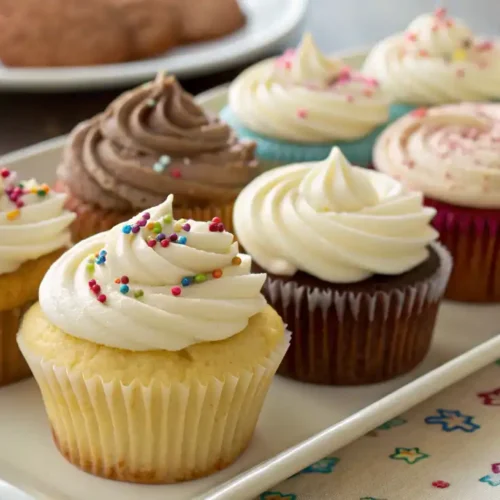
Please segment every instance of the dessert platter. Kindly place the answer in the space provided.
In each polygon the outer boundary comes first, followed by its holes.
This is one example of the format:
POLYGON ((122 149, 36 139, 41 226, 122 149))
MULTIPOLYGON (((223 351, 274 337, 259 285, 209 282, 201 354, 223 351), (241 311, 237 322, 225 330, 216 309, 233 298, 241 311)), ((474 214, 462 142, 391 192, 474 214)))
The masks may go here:
POLYGON ((2 28, 0 58, 0 89, 18 91, 39 91, 84 90, 130 86, 153 77, 158 71, 167 69, 180 77, 193 77, 228 68, 266 55, 296 41, 307 12, 308 0, 210 0, 211 11, 204 12, 194 0, 90 0, 83 5, 79 0, 48 0, 42 3, 32 0, 12 4, 9 0, 1 0, 0 14, 10 13, 0 18, 2 28), (99 23, 95 22, 95 13, 99 12, 99 23), (26 19, 35 19, 37 23, 26 23, 26 19), (184 27, 179 34, 178 26, 184 27), (131 38, 135 43, 130 47, 131 38))
POLYGON ((10 291, 0 295, 2 353, 0 388, 0 478, 36 499, 253 500, 261 492, 500 357, 500 272, 497 268, 500 234, 500 121, 493 84, 496 46, 485 50, 462 23, 441 11, 421 16, 402 34, 380 43, 371 52, 339 57, 323 55, 308 34, 295 50, 247 69, 229 86, 192 98, 174 77, 160 73, 153 81, 123 94, 98 115, 77 126, 69 135, 3 157, 0 225, 0 275, 10 291), (446 77, 459 79, 452 96, 443 87, 438 102, 423 75, 411 93, 390 98, 383 75, 402 79, 419 64, 421 74, 430 63, 446 77), (466 78, 469 71, 485 71, 480 88, 466 78))

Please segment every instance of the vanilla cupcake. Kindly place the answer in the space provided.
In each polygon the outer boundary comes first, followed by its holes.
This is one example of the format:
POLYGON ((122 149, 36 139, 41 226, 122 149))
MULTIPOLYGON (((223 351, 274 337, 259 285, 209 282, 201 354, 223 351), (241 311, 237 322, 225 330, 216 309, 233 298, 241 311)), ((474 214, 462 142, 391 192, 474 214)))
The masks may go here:
POLYGON ((271 380, 288 347, 289 337, 279 316, 266 302, 260 291, 266 275, 250 273, 251 259, 238 253, 238 245, 217 218, 208 222, 174 220, 172 211, 173 197, 169 196, 165 202, 121 225, 77 244, 51 267, 40 287, 40 301, 26 314, 18 338, 18 343, 40 386, 56 445, 68 460, 85 471, 108 478, 141 483, 170 483, 204 476, 229 465, 245 450, 251 438, 271 380))
POLYGON ((436 210, 424 207, 422 193, 405 191, 400 183, 385 174, 350 165, 337 147, 326 160, 285 166, 262 174, 243 190, 235 203, 234 224, 239 243, 254 259, 256 272, 264 270, 269 274, 264 289, 265 296, 294 332, 291 346, 279 370, 281 374, 306 382, 341 385, 379 382, 408 372, 421 362, 429 349, 439 305, 451 270, 451 259, 447 251, 435 241, 438 235, 430 224, 436 210))
POLYGON ((391 118, 395 119, 416 107, 435 105, 464 101, 492 101, 500 99, 500 49, 496 43, 476 36, 462 20, 450 17, 445 9, 439 8, 432 14, 423 14, 410 23, 405 32, 391 36, 377 44, 370 53, 362 69, 367 74, 379 80, 382 89, 394 103, 391 108, 391 118))
POLYGON ((30 372, 17 346, 16 337, 23 313, 38 297, 38 289, 43 276, 50 266, 68 247, 70 240, 69 226, 74 219, 75 215, 62 209, 67 196, 51 191, 46 184, 39 185, 35 180, 19 181, 15 172, 2 168, 0 172, 0 386, 16 381, 28 376, 30 372))
POLYGON ((388 102, 379 89, 376 81, 348 67, 339 59, 323 55, 314 42, 310 34, 306 34, 296 50, 288 50, 280 57, 266 60, 250 67, 241 73, 229 87, 229 105, 221 113, 221 117, 233 127, 241 138, 248 138, 257 142, 257 157, 273 165, 301 161, 321 160, 327 157, 333 145, 337 145, 351 161, 364 166, 370 164, 373 144, 383 125, 387 122, 389 109, 388 102))
POLYGON ((374 162, 377 169, 398 179, 407 187, 422 191, 426 197, 426 204, 435 208, 438 212, 433 222, 440 235, 441 241, 450 251, 454 259, 454 267, 446 294, 451 299, 472 302, 500 302, 500 187, 500 104, 462 103, 434 107, 424 110, 416 110, 401 118, 386 129, 377 142, 374 152, 374 162))

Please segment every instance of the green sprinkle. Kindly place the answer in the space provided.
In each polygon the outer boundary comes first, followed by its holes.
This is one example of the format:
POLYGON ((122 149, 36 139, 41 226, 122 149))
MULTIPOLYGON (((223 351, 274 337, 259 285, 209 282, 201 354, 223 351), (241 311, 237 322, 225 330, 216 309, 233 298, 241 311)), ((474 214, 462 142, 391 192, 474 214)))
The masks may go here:
POLYGON ((38 196, 43 197, 47 194, 46 191, 42 190, 38 190, 37 193, 38 196))
POLYGON ((144 294, 143 290, 139 290, 141 289, 134 291, 134 297, 138 299, 142 297, 144 294))
POLYGON ((159 222, 155 222, 154 225, 153 230, 152 228, 153 233, 158 234, 162 232, 162 227, 160 223, 159 222))
POLYGON ((152 168, 154 172, 159 173, 161 173, 165 171, 165 167, 163 164, 159 163, 155 163, 152 168))
POLYGON ((207 279, 206 275, 202 274, 199 274, 194 277, 195 284, 196 283, 203 283, 207 279))
POLYGON ((172 221, 172 217, 171 215, 167 215, 163 218, 163 222, 167 224, 170 224, 172 221))
POLYGON ((95 269, 95 266, 93 262, 89 262, 88 264, 87 262, 86 268, 89 273, 94 273, 95 269))

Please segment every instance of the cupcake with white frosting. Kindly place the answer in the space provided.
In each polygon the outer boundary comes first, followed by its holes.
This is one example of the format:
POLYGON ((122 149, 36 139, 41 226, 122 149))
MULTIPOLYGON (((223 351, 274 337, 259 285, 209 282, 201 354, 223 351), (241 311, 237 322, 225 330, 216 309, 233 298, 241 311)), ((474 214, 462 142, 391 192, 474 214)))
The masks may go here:
POLYGON ((387 122, 389 109, 387 100, 382 94, 376 81, 346 66, 340 59, 324 56, 315 44, 310 34, 306 34, 297 49, 287 51, 280 57, 266 60, 252 66, 240 74, 229 87, 229 105, 221 113, 221 117, 233 127, 241 138, 250 138, 257 142, 257 156, 273 165, 299 161, 309 161, 325 159, 334 144, 339 146, 347 157, 357 164, 366 165, 370 163, 373 144, 383 124, 387 122))
POLYGON ((170 483, 200 477, 227 466, 241 454, 251 439, 268 387, 289 343, 289 337, 279 316, 266 302, 261 292, 266 274, 250 274, 251 259, 238 253, 238 245, 219 219, 209 221, 175 220, 172 211, 173 195, 165 202, 110 230, 80 242, 58 260, 49 270, 40 288, 40 301, 26 314, 18 338, 18 343, 40 386, 56 445, 69 461, 88 472, 111 479, 145 483, 170 483))
POLYGON ((234 225, 239 242, 252 257, 257 271, 265 270, 268 274, 264 289, 266 297, 294 332, 291 347, 280 368, 280 373, 304 381, 323 384, 360 384, 378 382, 406 373, 422 361, 429 348, 437 312, 451 269, 451 259, 446 250, 435 242, 438 234, 430 225, 436 210, 424 207, 422 193, 407 192, 399 182, 382 173, 350 165, 339 149, 334 148, 327 160, 284 166, 262 174, 243 189, 235 204, 234 225))
POLYGON ((397 118, 416 107, 444 104, 463 101, 495 101, 500 99, 500 49, 497 43, 476 36, 462 20, 450 17, 445 9, 441 8, 430 14, 423 14, 411 22, 405 32, 388 37, 377 44, 370 53, 362 70, 379 81, 382 89, 394 104, 391 107, 391 118, 397 118))
POLYGON ((0 170, 0 386, 22 379, 31 374, 17 346, 16 336, 23 313, 37 299, 39 285, 45 273, 53 262, 63 253, 70 243, 69 226, 76 216, 62 208, 67 196, 54 192, 46 185, 33 180, 21 181, 15 172, 4 168, 0 170))
POLYGON ((455 264, 446 294, 448 298, 465 301, 484 302, 500 302, 500 188, 500 104, 490 103, 461 103, 416 110, 401 118, 388 127, 380 137, 374 151, 374 162, 377 169, 398 179, 409 188, 421 190, 426 195, 426 204, 435 208, 437 212, 434 223, 442 241, 453 255, 455 264))

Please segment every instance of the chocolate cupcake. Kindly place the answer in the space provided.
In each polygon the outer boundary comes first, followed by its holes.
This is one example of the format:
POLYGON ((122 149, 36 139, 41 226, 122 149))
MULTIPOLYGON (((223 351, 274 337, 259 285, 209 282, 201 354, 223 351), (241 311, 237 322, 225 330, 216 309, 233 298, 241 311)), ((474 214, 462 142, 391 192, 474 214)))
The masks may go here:
POLYGON ((160 203, 169 192, 175 193, 176 211, 181 217, 208 220, 215 216, 231 221, 233 203, 238 193, 259 171, 254 155, 255 145, 251 142, 238 140, 230 127, 217 118, 209 116, 179 84, 174 78, 159 74, 155 81, 126 92, 111 103, 105 112, 77 126, 70 135, 58 173, 59 178, 58 189, 67 191, 69 195, 67 207, 76 212, 78 217, 73 226, 73 240, 78 241, 91 235, 109 229, 118 223, 127 220, 139 211, 160 203))
POLYGON ((440 300, 444 292, 452 266, 448 252, 435 241, 439 234, 429 225, 436 211, 423 205, 422 193, 405 191, 400 183, 385 174, 350 165, 337 147, 325 161, 290 165, 264 173, 245 188, 235 202, 234 223, 237 237, 258 267, 269 273, 264 289, 266 297, 294 332, 292 344, 279 370, 281 374, 303 381, 321 384, 363 384, 383 381, 408 372, 422 361, 429 348, 440 300))

